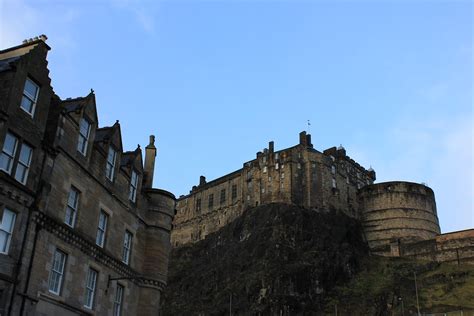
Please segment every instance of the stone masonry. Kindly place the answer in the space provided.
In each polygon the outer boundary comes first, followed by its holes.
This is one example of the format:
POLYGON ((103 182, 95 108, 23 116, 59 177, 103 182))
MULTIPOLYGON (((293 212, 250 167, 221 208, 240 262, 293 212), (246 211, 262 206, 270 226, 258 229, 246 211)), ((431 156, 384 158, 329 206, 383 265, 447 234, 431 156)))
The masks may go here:
POLYGON ((0 51, 0 146, 2 150, 0 158, 0 220, 2 224, 0 234, 0 315, 158 315, 160 297, 167 280, 170 233, 175 212, 175 198, 171 193, 152 187, 156 152, 155 137, 151 137, 145 151, 144 163, 140 146, 131 151, 123 151, 119 121, 112 126, 99 128, 94 91, 84 97, 62 100, 56 95, 51 87, 46 57, 50 47, 45 43, 46 36, 25 41, 22 45, 0 51))

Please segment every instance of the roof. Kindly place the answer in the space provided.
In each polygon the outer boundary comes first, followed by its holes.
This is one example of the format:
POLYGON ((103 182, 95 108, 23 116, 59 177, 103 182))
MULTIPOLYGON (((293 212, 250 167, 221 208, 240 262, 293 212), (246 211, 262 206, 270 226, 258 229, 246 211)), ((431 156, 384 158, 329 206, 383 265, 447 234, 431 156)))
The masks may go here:
POLYGON ((136 156, 136 152, 134 151, 126 151, 128 152, 124 152, 121 157, 121 166, 125 166, 131 164, 136 156))
POLYGON ((14 57, 20 57, 26 54, 31 50, 40 44, 45 46, 47 50, 51 49, 45 42, 47 38, 47 37, 43 35, 39 37, 35 37, 34 39, 25 40, 21 45, 19 45, 2 50, 0 50, 0 60, 3 60, 8 59, 14 57))
POLYGON ((96 131, 95 137, 95 141, 102 142, 103 142, 108 139, 109 139, 112 133, 113 129, 112 127, 105 127, 101 128, 98 128, 96 131))

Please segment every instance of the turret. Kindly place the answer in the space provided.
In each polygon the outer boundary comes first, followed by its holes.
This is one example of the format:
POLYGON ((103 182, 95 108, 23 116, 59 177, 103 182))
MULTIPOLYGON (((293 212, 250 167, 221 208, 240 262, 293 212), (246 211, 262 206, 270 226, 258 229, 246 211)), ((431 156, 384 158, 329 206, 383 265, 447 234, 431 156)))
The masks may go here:
POLYGON ((156 156, 157 150, 154 144, 155 142, 155 137, 154 135, 150 135, 150 141, 148 145, 146 146, 145 151, 145 161, 144 172, 143 187, 146 188, 152 188, 155 162, 155 158, 156 156))

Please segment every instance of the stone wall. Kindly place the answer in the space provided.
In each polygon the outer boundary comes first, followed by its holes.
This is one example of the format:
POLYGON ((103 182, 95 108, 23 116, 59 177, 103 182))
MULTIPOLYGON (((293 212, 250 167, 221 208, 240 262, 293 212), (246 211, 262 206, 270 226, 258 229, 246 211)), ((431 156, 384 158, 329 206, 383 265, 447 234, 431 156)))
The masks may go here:
POLYGON ((474 229, 465 230, 449 233, 439 235, 432 239, 409 244, 400 243, 399 250, 401 256, 410 257, 417 259, 424 260, 453 263, 458 264, 474 264, 474 229))
POLYGON ((387 182, 377 184, 369 185, 361 189, 359 195, 361 212, 365 235, 371 249, 375 252, 386 253, 391 241, 401 239, 399 240, 404 243, 430 239, 440 234, 440 230, 438 220, 434 195, 433 191, 425 185, 407 182, 387 182))
POLYGON ((309 208, 340 210, 353 217, 359 217, 358 211, 357 189, 364 185, 372 183, 375 179, 375 172, 371 170, 366 170, 347 156, 344 149, 333 147, 321 153, 313 148, 310 135, 303 131, 300 135, 300 143, 295 146, 278 151, 274 151, 274 143, 270 142, 267 148, 257 153, 256 158, 243 164, 243 168, 207 183, 202 176, 198 186, 193 187, 189 195, 180 197, 177 204, 177 212, 174 222, 174 228, 172 234, 172 245, 177 246, 204 239, 208 234, 216 231, 242 214, 245 210, 259 205, 277 202, 302 206, 309 208), (231 195, 234 187, 235 198, 231 195))

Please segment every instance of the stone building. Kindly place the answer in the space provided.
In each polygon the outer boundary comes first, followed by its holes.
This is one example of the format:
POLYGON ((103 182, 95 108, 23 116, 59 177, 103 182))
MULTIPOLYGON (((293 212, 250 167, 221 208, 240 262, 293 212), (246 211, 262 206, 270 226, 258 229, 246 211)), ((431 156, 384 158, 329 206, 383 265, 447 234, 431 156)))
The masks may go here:
POLYGON ((177 202, 177 212, 171 239, 174 247, 204 239, 206 235, 216 231, 243 213, 246 209, 261 204, 276 202, 293 204, 312 209, 341 211, 361 221, 366 239, 373 253, 384 255, 400 255, 401 250, 396 250, 399 245, 432 239, 440 235, 440 231, 433 191, 425 185, 406 182, 391 182, 374 184, 376 177, 375 171, 371 168, 367 170, 349 157, 342 146, 330 148, 321 152, 315 149, 311 142, 311 136, 301 131, 298 145, 275 152, 273 142, 262 152, 258 152, 256 159, 244 163, 243 168, 208 183, 202 175, 199 185, 192 188, 188 195, 180 197, 177 202))
POLYGON ((198 186, 192 188, 190 194, 179 198, 172 236, 172 244, 176 246, 200 240, 210 233, 214 232, 240 215, 245 209, 262 204, 278 202, 300 205, 309 208, 335 210, 340 210, 353 217, 359 217, 359 202, 357 193, 359 188, 373 183, 376 178, 375 171, 371 168, 367 170, 349 157, 342 146, 330 148, 321 152, 315 149, 311 141, 311 135, 301 132, 299 136, 299 143, 295 146, 278 151, 274 151, 274 142, 270 142, 268 148, 256 154, 256 159, 244 163, 243 168, 215 180, 208 182, 202 176, 198 186))
POLYGON ((156 152, 155 139, 151 136, 143 158, 140 146, 131 151, 123 151, 120 125, 117 121, 113 126, 99 128, 94 91, 84 97, 62 100, 55 94, 51 86, 46 56, 50 48, 45 42, 46 36, 26 41, 21 45, 0 51, 0 188, 0 315, 156 315, 159 311, 160 295, 166 283, 170 245, 170 233, 175 212, 175 199, 172 193, 152 187, 156 152))
POLYGON ((376 175, 372 167, 367 170, 349 157, 342 146, 330 148, 321 152, 315 149, 311 142, 311 136, 301 131, 299 142, 296 146, 277 151, 274 150, 274 143, 270 142, 268 148, 258 153, 256 159, 246 162, 241 169, 209 182, 202 175, 198 186, 194 186, 188 195, 180 197, 177 202, 177 212, 171 237, 172 245, 176 247, 196 242, 203 239, 209 234, 218 230, 239 216, 247 209, 260 204, 266 204, 274 202, 292 204, 316 210, 338 210, 361 221, 365 238, 372 253, 385 256, 403 256, 435 261, 474 264, 474 229, 441 234, 438 219, 434 193, 432 189, 423 184, 399 181, 380 183, 375 184, 376 175))

